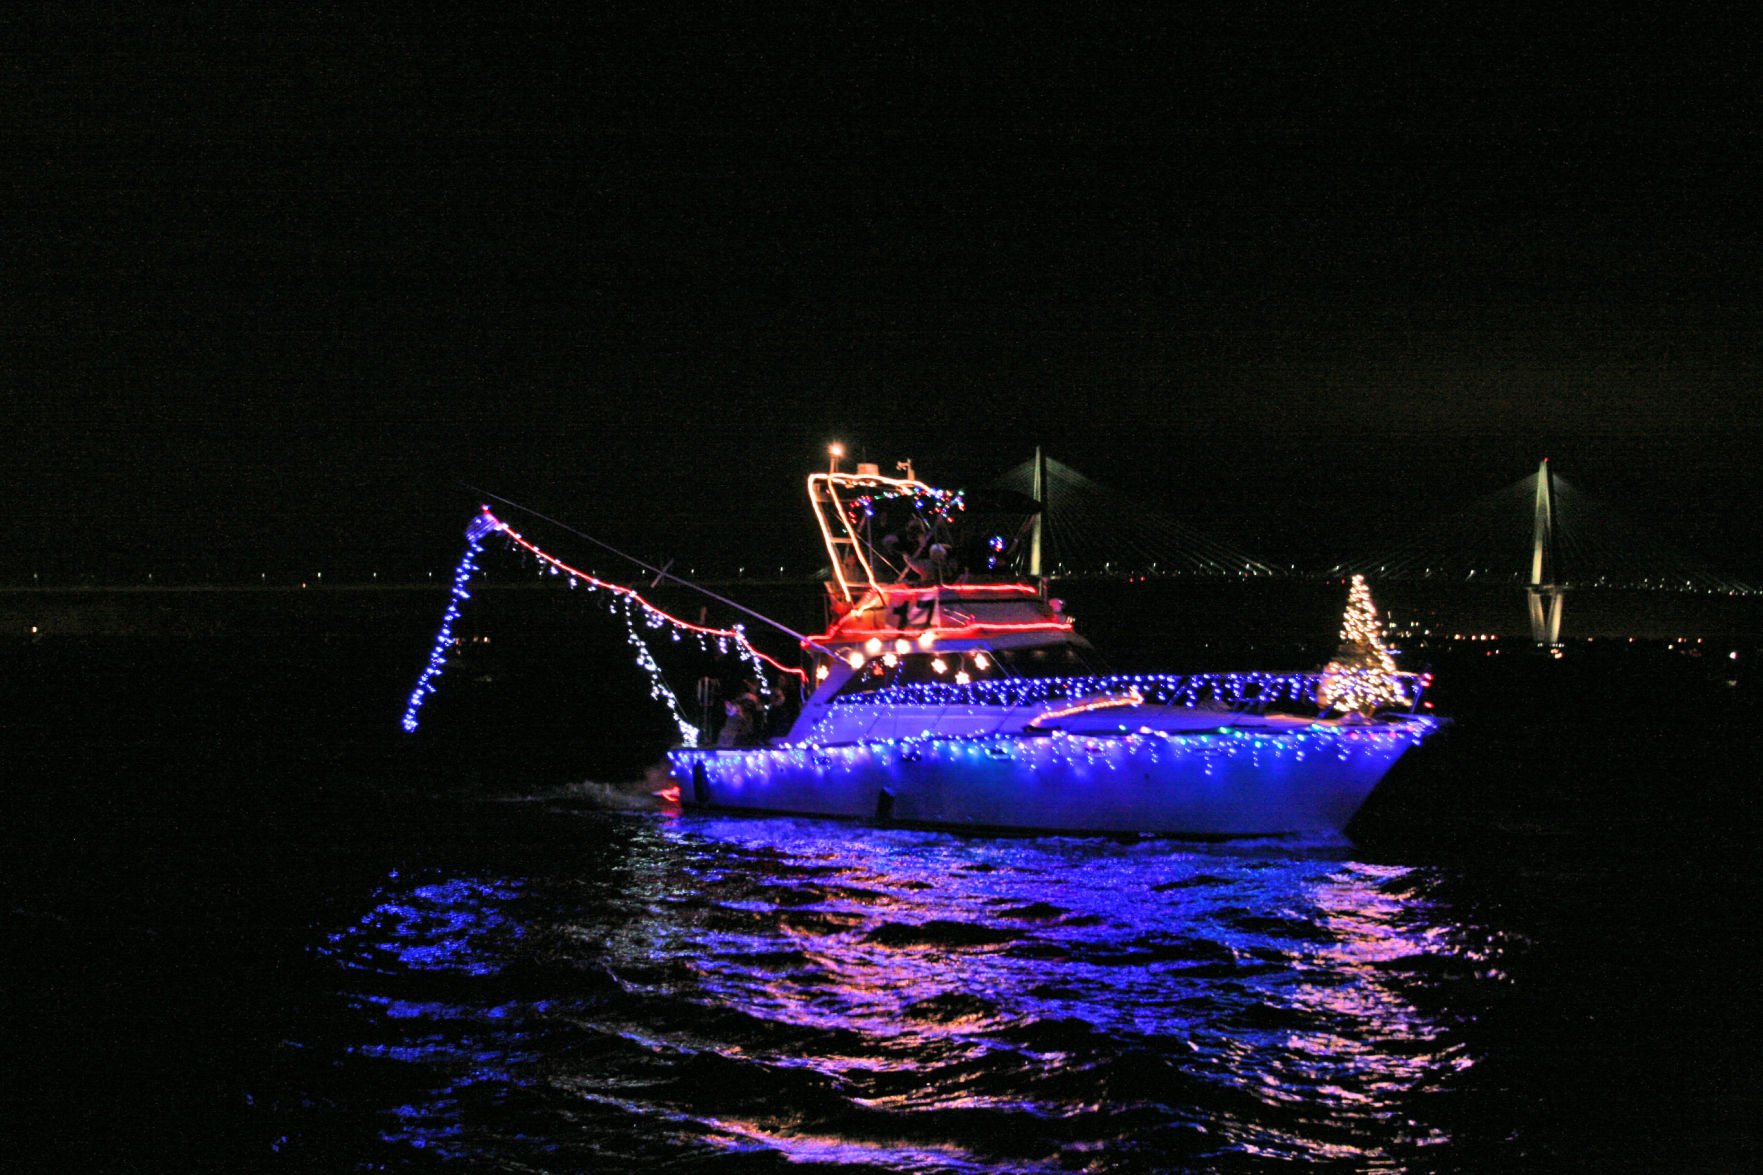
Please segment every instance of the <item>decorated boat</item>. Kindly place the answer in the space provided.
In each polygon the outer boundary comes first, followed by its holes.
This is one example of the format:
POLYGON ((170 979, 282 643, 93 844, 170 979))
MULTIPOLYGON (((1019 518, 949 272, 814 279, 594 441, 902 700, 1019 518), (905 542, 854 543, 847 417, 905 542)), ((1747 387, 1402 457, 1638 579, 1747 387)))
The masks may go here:
POLYGON ((500 536, 548 576, 562 577, 622 616, 636 659, 677 724, 681 744, 665 754, 674 785, 665 789, 684 809, 835 817, 923 826, 1052 833, 1144 833, 1220 838, 1341 831, 1396 761, 1436 730, 1440 720, 1418 711, 1428 678, 1399 672, 1384 644, 1367 588, 1355 578, 1336 659, 1320 672, 1107 673, 1041 574, 1042 511, 1038 493, 981 499, 925 484, 902 462, 895 477, 864 463, 846 472, 836 449, 829 470, 808 476, 807 493, 828 556, 826 628, 815 635, 797 632, 570 528, 571 533, 787 632, 800 649, 799 666, 761 651, 740 624, 721 629, 672 616, 637 592, 549 555, 485 506, 470 525, 445 618, 402 720, 408 732, 462 640, 453 634, 485 541, 500 536), (725 663, 736 656, 746 677, 738 697, 709 675, 699 680, 698 712, 674 691, 647 634, 662 630, 725 663))
MULTIPOLYGON (((828 471, 808 477, 807 491, 829 559, 829 624, 800 643, 812 670, 809 691, 788 731, 769 740, 721 738, 722 745, 677 747, 666 755, 684 808, 839 817, 925 826, 1063 833, 1142 833, 1226 837, 1341 831, 1396 761, 1435 730, 1439 720, 1417 712, 1425 678, 1399 672, 1379 641, 1366 593, 1357 621, 1350 601, 1347 628, 1370 621, 1369 633, 1343 633, 1343 657, 1318 673, 1111 674, 1098 669, 1097 655, 1040 577, 1040 504, 1016 503, 1028 521, 1014 530, 996 523, 1000 511, 970 511, 966 495, 923 484, 905 462, 902 476, 884 476, 874 464, 842 472, 836 453, 828 471)), ((731 705, 730 722, 749 728, 731 705)))

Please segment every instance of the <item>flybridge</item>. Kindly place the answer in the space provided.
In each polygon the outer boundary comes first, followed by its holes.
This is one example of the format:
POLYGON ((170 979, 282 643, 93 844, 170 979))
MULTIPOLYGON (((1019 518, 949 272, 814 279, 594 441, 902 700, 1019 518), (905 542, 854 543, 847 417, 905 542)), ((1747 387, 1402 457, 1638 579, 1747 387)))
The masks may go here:
POLYGON ((808 476, 808 493, 827 551, 838 598, 850 605, 865 592, 880 592, 883 579, 911 576, 927 577, 940 574, 939 557, 947 559, 954 517, 965 507, 960 494, 933 488, 912 478, 882 478, 876 465, 860 465, 856 473, 839 473, 835 456, 833 470, 808 476))
POLYGON ((1040 503, 1017 496, 1008 509, 989 511, 984 519, 969 514, 966 494, 937 488, 915 478, 909 461, 899 463, 904 477, 883 476, 876 464, 860 464, 853 473, 839 469, 840 450, 833 448, 831 469, 807 477, 808 494, 830 562, 829 599, 833 620, 815 643, 877 655, 903 655, 912 649, 1081 639, 1038 583, 1022 583, 1013 573, 1032 553, 1040 503))
POLYGON ((864 598, 902 587, 1019 583, 1021 572, 1038 575, 1032 564, 1034 533, 1042 509, 1038 501, 1006 490, 972 497, 964 491, 939 489, 916 478, 909 460, 898 463, 904 477, 884 476, 877 465, 864 463, 849 473, 838 466, 843 450, 834 445, 830 470, 808 475, 808 495, 830 563, 829 587, 836 606, 857 606, 864 598))

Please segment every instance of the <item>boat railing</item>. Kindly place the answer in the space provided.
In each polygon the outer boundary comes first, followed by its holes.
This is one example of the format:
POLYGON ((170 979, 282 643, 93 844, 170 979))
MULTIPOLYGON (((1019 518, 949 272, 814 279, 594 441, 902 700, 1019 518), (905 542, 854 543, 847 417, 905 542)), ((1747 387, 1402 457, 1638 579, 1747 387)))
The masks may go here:
MULTIPOLYGON (((833 706, 956 706, 1015 707, 1134 695, 1136 704, 1194 707, 1213 705, 1241 712, 1261 713, 1282 707, 1315 708, 1322 672, 1237 672, 1176 675, 1142 674, 1087 675, 1059 677, 982 679, 965 682, 921 682, 841 695, 832 701, 833 706)), ((1393 675, 1416 705, 1430 675, 1398 673, 1393 675)))

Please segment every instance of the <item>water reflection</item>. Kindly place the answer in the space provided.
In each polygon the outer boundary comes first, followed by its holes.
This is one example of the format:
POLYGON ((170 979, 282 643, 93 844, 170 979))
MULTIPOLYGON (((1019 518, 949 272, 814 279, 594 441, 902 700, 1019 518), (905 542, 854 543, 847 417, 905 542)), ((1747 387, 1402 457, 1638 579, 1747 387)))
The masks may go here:
POLYGON ((1430 871, 1355 861, 1342 846, 1119 843, 1103 840, 980 840, 805 821, 691 818, 669 823, 601 818, 588 832, 617 843, 590 868, 466 875, 432 869, 388 879, 358 922, 330 933, 320 953, 347 996, 347 1038, 336 1067, 368 1071, 380 1163, 413 1150, 566 1171, 580 1164, 767 1155, 895 1170, 1044 1170, 1254 1166, 1270 1159, 1391 1169, 1417 1166, 1452 1134, 1436 1104, 1478 1059, 1470 1032, 1477 989, 1504 983, 1500 930, 1466 924, 1434 894, 1430 871))
POLYGON ((490 974, 498 968, 493 958, 507 953, 506 939, 517 938, 523 929, 503 912, 503 907, 519 891, 519 882, 450 878, 439 882, 391 889, 386 899, 362 916, 358 926, 329 936, 328 945, 354 947, 350 966, 390 971, 458 971, 473 975, 490 974))

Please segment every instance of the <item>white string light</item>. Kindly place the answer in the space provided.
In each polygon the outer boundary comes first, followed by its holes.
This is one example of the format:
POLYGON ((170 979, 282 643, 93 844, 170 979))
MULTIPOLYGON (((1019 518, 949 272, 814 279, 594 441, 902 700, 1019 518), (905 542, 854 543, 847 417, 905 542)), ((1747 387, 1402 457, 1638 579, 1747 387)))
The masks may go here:
POLYGON ((451 596, 430 656, 413 691, 401 725, 412 733, 418 727, 418 712, 425 698, 436 691, 436 680, 445 668, 448 651, 457 643, 452 630, 461 613, 461 604, 471 596, 468 587, 488 534, 502 534, 515 548, 537 558, 541 575, 566 577, 571 590, 584 586, 589 593, 611 592, 607 610, 621 613, 637 665, 648 675, 651 697, 667 706, 685 745, 696 745, 701 729, 688 721, 651 648, 641 633, 637 620, 640 613, 643 629, 666 630, 676 643, 688 636, 696 638, 700 651, 727 654, 732 647, 748 666, 761 691, 768 696, 772 685, 766 667, 805 678, 803 671, 779 663, 754 647, 741 624, 723 630, 685 621, 651 604, 633 589, 581 571, 549 555, 492 514, 486 506, 467 529, 468 547, 455 572, 451 596))
POLYGON ((1403 689, 1393 656, 1383 643, 1382 626, 1363 575, 1353 575, 1340 635, 1341 644, 1334 659, 1325 667, 1317 691, 1318 703, 1325 709, 1368 716, 1382 708, 1411 706, 1411 699, 1403 689))

